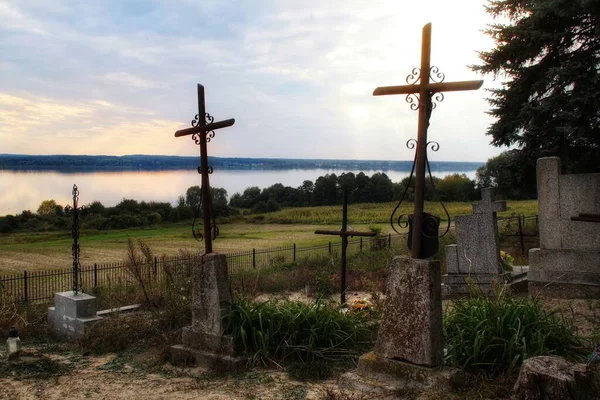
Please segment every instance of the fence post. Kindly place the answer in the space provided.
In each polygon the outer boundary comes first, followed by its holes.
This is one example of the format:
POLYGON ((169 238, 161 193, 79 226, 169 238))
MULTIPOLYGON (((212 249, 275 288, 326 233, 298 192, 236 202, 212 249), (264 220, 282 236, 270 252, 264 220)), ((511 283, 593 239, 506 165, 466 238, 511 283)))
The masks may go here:
POLYGON ((155 256, 154 259, 154 269, 153 274, 154 272, 154 277, 155 281, 158 280, 157 275, 158 264, 157 261, 157 256, 155 256))
POLYGON ((28 277, 27 271, 24 271, 23 276, 23 281, 24 297, 24 301, 27 302, 28 300, 28 292, 27 275, 28 277))
POLYGON ((98 284, 97 265, 97 263, 94 263, 93 278, 93 283, 94 281, 93 287, 96 288, 98 284))
POLYGON ((329 255, 331 255, 332 249, 332 244, 330 240, 328 244, 328 249, 329 255))
MULTIPOLYGON (((524 237, 522 220, 520 215, 518 218, 518 229, 519 233, 520 243, 522 254, 526 253, 525 252, 524 237)), ((524 221, 524 216, 523 218, 523 223, 524 221)))
POLYGON ((389 233, 388 236, 388 247, 391 248, 391 233, 389 233))
POLYGON ((293 247, 293 260, 295 263, 296 259, 296 245, 294 242, 293 247))
POLYGON ((256 250, 257 249, 253 248, 252 253, 252 265, 255 270, 256 267, 256 250))
POLYGON ((363 249, 363 237, 360 237, 360 251, 364 250, 363 249))

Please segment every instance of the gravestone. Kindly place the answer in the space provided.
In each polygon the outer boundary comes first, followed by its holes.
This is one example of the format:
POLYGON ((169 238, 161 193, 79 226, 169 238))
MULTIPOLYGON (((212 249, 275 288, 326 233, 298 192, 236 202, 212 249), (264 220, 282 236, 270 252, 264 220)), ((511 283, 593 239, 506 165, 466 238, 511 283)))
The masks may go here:
POLYGON ((529 293, 554 297, 576 298, 589 297, 600 297, 600 173, 580 174, 561 174, 560 158, 555 157, 537 159, 537 182, 540 248, 531 249, 529 253, 530 270, 528 277, 529 293))
POLYGON ((490 293, 493 280, 501 284, 510 282, 513 278, 508 274, 504 274, 502 261, 500 257, 500 251, 497 221, 497 212, 506 210, 506 201, 494 201, 493 191, 488 188, 481 189, 482 201, 473 205, 473 215, 460 215, 455 217, 456 244, 445 246, 447 271, 443 278, 443 284, 442 292, 444 297, 467 295, 471 292, 467 283, 469 279, 481 289, 483 293, 490 293))
POLYGON ((451 371, 443 367, 443 343, 442 320, 441 281, 439 262, 410 258, 406 256, 396 256, 392 261, 386 285, 386 297, 376 344, 374 351, 360 356, 357 371, 341 375, 340 387, 356 390, 364 390, 368 388, 389 388, 393 389, 447 385, 451 371))
POLYGON ((226 315, 229 311, 232 299, 229 287, 228 270, 225 254, 212 253, 200 256, 199 261, 194 263, 193 268, 192 315, 192 324, 182 330, 182 345, 176 345, 171 348, 172 361, 177 364, 192 364, 205 366, 213 369, 228 370, 238 368, 247 362, 247 358, 237 356, 234 340, 231 336, 223 335, 226 315))
POLYGON ((79 289, 80 285, 79 278, 80 265, 79 260, 80 249, 79 242, 79 217, 81 212, 85 211, 85 206, 79 206, 79 191, 77 185, 74 185, 72 190, 73 200, 73 206, 69 206, 65 207, 65 212, 72 215, 72 235, 73 239, 72 248, 73 261, 72 278, 73 287, 71 292, 65 292, 55 293, 55 303, 54 307, 49 307, 47 313, 49 334, 55 338, 70 341, 76 341, 82 339, 89 327, 102 318, 97 315, 96 302, 96 298, 88 294, 82 293, 79 289))

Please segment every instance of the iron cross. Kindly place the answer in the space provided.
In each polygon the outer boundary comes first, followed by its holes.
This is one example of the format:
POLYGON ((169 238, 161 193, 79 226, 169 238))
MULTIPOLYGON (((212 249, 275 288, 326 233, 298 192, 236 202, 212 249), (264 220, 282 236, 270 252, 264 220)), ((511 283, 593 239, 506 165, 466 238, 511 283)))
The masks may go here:
POLYGON ((202 182, 201 189, 201 205, 202 209, 204 234, 198 234, 192 226, 193 236, 205 241, 205 254, 212 253, 212 241, 218 234, 218 228, 211 219, 212 209, 212 203, 209 180, 209 174, 212 174, 213 168, 208 165, 208 157, 207 144, 215 135, 215 130, 231 126, 235 123, 235 119, 230 119, 214 122, 214 118, 208 113, 206 113, 205 104, 204 86, 200 84, 197 85, 198 97, 198 113, 192 123, 192 128, 179 130, 175 133, 175 137, 191 135, 195 143, 200 146, 200 165, 197 170, 201 175, 202 182))
POLYGON ((347 228, 347 191, 344 191, 343 204, 342 229, 339 231, 317 230, 314 234, 319 234, 341 236, 342 240, 341 269, 341 303, 342 305, 346 303, 345 295, 346 291, 346 255, 348 243, 348 237, 356 236, 371 237, 377 234, 374 232, 363 232, 349 231, 347 228))
POLYGON ((79 227, 79 216, 80 212, 84 212, 87 208, 84 206, 78 207, 79 193, 78 187, 74 184, 72 189, 73 201, 73 206, 67 205, 65 208, 65 215, 72 215, 72 234, 73 242, 72 246, 73 266, 72 277, 73 281, 73 285, 72 289, 74 294, 78 295, 80 262, 79 263, 80 247, 78 241, 80 236, 79 227))
POLYGON ((419 110, 418 125, 418 132, 416 154, 416 168, 413 221, 412 244, 412 258, 424 258, 421 251, 422 235, 421 236, 423 218, 426 156, 427 146, 427 132, 432 109, 436 107, 432 100, 443 101, 443 92, 455 91, 478 90, 484 82, 480 80, 449 82, 443 82, 445 77, 437 67, 431 67, 430 63, 431 45, 431 22, 422 27, 421 69, 414 68, 411 74, 406 78, 407 85, 378 87, 373 92, 373 96, 406 94, 406 100, 411 106, 411 110, 419 110), (417 100, 414 98, 418 95, 417 100))

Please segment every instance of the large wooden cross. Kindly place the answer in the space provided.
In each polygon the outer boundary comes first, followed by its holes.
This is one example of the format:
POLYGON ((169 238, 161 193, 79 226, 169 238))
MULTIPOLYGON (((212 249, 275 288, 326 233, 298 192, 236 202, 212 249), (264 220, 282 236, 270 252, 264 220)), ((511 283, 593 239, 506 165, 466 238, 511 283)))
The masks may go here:
POLYGON ((454 91, 477 90, 482 86, 483 80, 451 82, 443 82, 444 77, 437 68, 430 65, 431 42, 431 22, 423 26, 422 37, 421 62, 420 70, 415 68, 407 78, 407 85, 378 87, 373 92, 373 96, 406 94, 407 102, 411 104, 411 109, 419 111, 417 144, 415 161, 416 167, 412 240, 412 258, 424 258, 422 252, 422 229, 424 200, 425 172, 427 144, 427 131, 432 110, 435 106, 432 100, 436 94, 440 97, 434 99, 440 102, 443 98, 442 92, 454 91), (413 98, 418 94, 418 102, 413 98))
POLYGON ((341 269, 341 303, 342 305, 346 303, 345 295, 346 291, 346 255, 348 243, 348 237, 357 236, 361 236, 366 237, 371 236, 375 236, 376 232, 358 232, 351 230, 350 232, 347 228, 347 191, 344 191, 343 204, 342 227, 341 231, 337 231, 319 230, 315 231, 315 234, 319 234, 341 236, 342 240, 341 269))
MULTIPOLYGON (((191 135, 195 143, 200 146, 200 165, 197 170, 201 175, 202 180, 201 191, 201 207, 202 207, 204 235, 197 235, 204 240, 205 244, 205 254, 212 253, 212 239, 216 236, 217 230, 214 224, 211 220, 212 202, 209 181, 209 174, 212 174, 213 168, 208 165, 208 157, 207 144, 214 136, 214 130, 231 126, 235 123, 235 119, 231 119, 215 122, 213 117, 210 114, 206 113, 205 102, 204 86, 200 84, 197 85, 198 97, 198 113, 192 123, 192 128, 179 130, 175 133, 175 137, 191 135)), ((197 236, 193 228, 193 233, 195 237, 197 236)))

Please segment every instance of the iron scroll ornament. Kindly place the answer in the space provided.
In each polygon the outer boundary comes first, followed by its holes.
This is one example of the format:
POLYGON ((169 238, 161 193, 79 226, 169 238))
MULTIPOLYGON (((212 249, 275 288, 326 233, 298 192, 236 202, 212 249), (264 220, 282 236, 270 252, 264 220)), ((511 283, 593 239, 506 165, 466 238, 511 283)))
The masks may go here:
POLYGON ((73 240, 72 249, 72 255, 73 259, 72 272, 73 279, 72 286, 72 290, 75 295, 77 295, 80 287, 83 287, 83 281, 80 273, 81 267, 79 259, 80 253, 79 239, 80 235, 79 224, 79 216, 87 211, 85 206, 79 206, 79 191, 77 185, 74 184, 72 190, 73 202, 73 206, 67 205, 64 209, 65 215, 72 215, 73 222, 71 231, 73 240))
MULTIPOLYGON (((431 92, 428 106, 428 114, 430 115, 432 109, 436 109, 437 103, 444 101, 444 94, 441 92, 431 92)), ((406 95, 405 101, 409 104, 411 110, 416 111, 420 108, 420 97, 417 91, 406 95)), ((436 83, 442 83, 445 79, 445 74, 441 72, 437 66, 431 66, 429 73, 431 82, 436 83)), ((421 80, 421 69, 415 67, 406 78, 407 85, 417 85, 421 80)))
MULTIPOLYGON (((197 228, 196 226, 198 219, 201 219, 201 214, 205 212, 202 208, 202 194, 201 195, 198 204, 194 212, 192 224, 192 235, 198 242, 202 242, 205 239, 201 229, 197 228)), ((211 237, 214 241, 219 234, 219 229, 216 224, 216 220, 212 206, 212 200, 209 203, 210 210, 205 211, 210 213, 211 219, 211 237)), ((206 124, 214 123, 214 117, 208 113, 205 113, 204 119, 206 124)), ((199 133, 193 133, 192 139, 196 145, 200 145, 201 138, 199 133)), ((206 141, 209 142, 215 137, 215 132, 212 130, 206 133, 206 141)), ((199 114, 196 114, 190 125, 194 127, 198 125, 200 120, 199 114)), ((207 174, 212 174, 214 170, 212 166, 207 166, 207 174)), ((198 174, 202 174, 202 169, 199 165, 197 169, 198 174)))
MULTIPOLYGON (((402 214, 396 215, 401 205, 405 199, 413 177, 416 164, 416 153, 415 155, 408 181, 400 200, 392 212, 390 219, 390 225, 397 234, 403 235, 407 232, 400 232, 397 228, 404 230, 409 227, 411 215, 407 214, 402 214)), ((444 203, 441 200, 440 203, 445 213, 447 221, 447 225, 445 231, 440 235, 433 236, 424 232, 431 232, 431 229, 425 229, 421 232, 423 236, 430 239, 443 237, 447 234, 450 228, 450 216, 444 203)), ((435 192, 435 184, 431 172, 429 161, 426 152, 425 157, 427 172, 433 189, 435 192)), ((435 220, 430 217, 438 218, 430 214, 424 213, 422 225, 432 224, 435 220)), ((415 149, 419 141, 410 138, 406 143, 407 149, 415 149)), ((439 144, 434 141, 429 141, 426 146, 436 153, 439 149, 439 144)))

